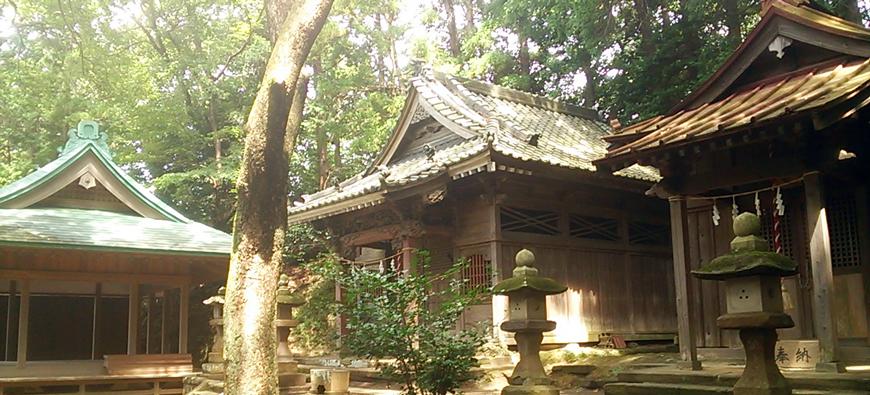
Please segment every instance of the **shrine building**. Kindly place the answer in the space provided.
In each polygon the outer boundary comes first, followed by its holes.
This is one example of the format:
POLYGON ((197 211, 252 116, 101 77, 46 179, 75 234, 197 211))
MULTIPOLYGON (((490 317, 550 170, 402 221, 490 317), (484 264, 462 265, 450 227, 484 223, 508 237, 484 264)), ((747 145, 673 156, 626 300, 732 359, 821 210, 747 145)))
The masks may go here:
POLYGON ((230 235, 184 217, 132 178, 112 160, 105 133, 96 122, 82 121, 70 132, 58 158, 21 179, 0 188, 0 359, 0 393, 39 393, 144 390, 154 394, 181 393, 181 378, 192 370, 188 331, 191 289, 202 282, 224 282, 232 243, 230 235))
MULTIPOLYGON (((441 273, 463 257, 470 263, 460 275, 471 285, 487 287, 510 276, 516 253, 525 247, 533 251, 542 275, 558 279, 569 287, 564 294, 548 296, 548 316, 559 323, 555 331, 545 334, 545 343, 553 345, 598 343, 603 337, 618 335, 628 341, 673 341, 676 328, 667 204, 643 194, 659 178, 655 170, 637 165, 611 174, 599 173, 591 161, 604 157, 610 129, 594 111, 519 91, 428 70, 413 79, 404 107, 386 144, 365 172, 298 201, 290 209, 290 223, 309 222, 330 232, 343 258, 374 269, 408 270, 416 248, 430 251, 432 272, 441 273)), ((507 317, 506 297, 495 295, 464 312, 459 327, 490 323, 495 334, 510 342, 513 338, 497 328, 507 317)))
POLYGON ((763 1, 762 18, 749 35, 714 74, 669 112, 637 123, 604 138, 611 143, 607 155, 594 163, 605 171, 615 171, 640 164, 657 168, 662 177, 649 192, 669 201, 681 356, 694 363, 700 356, 715 357, 741 356, 736 331, 718 329, 716 319, 724 312, 724 286, 690 277, 689 271, 730 250, 732 211, 759 212, 770 248, 796 260, 800 273, 781 282, 785 309, 795 322, 794 328, 779 331, 780 340, 801 342, 801 356, 788 346, 790 361, 799 358, 822 370, 841 370, 843 362, 870 361, 870 197, 870 135, 867 131, 870 118, 870 29, 831 15, 815 2, 803 0, 763 1))

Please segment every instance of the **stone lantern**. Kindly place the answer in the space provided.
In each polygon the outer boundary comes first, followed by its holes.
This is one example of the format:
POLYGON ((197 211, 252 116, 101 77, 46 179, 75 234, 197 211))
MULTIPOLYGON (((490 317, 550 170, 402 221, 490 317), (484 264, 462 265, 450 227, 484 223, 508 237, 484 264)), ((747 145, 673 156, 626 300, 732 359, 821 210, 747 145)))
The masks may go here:
POLYGON ((213 338, 211 347, 207 356, 207 360, 202 367, 204 373, 211 375, 222 375, 224 371, 223 344, 223 308, 225 301, 225 287, 219 287, 217 294, 203 301, 203 304, 212 306, 213 313, 209 323, 212 329, 213 338))
POLYGON ((306 375, 297 372, 298 364, 293 358, 288 341, 290 330, 298 325, 298 321, 293 318, 292 312, 293 308, 301 306, 304 302, 300 297, 291 292, 289 285, 289 277, 283 273, 279 279, 277 294, 277 301, 276 326, 278 343, 277 348, 277 360, 278 366, 279 386, 282 391, 286 391, 293 387, 300 387, 305 385, 306 379, 306 375))
POLYGON ((750 213, 742 213, 735 218, 733 226, 735 237, 731 243, 731 252, 716 258, 691 273, 702 279, 725 281, 727 314, 720 316, 716 324, 723 329, 738 329, 746 356, 745 370, 732 391, 736 395, 774 395, 791 394, 791 390, 775 362, 776 328, 789 328, 794 326, 791 317, 784 313, 780 277, 797 274, 796 264, 788 257, 769 251, 768 242, 760 237, 761 223, 757 215, 750 213))
POLYGON ((220 287, 216 294, 202 302, 206 305, 212 307, 213 313, 209 323, 211 327, 213 336, 207 359, 202 365, 202 372, 189 375, 184 378, 182 393, 186 395, 215 395, 224 393, 224 375, 225 371, 223 353, 224 342, 223 325, 223 308, 225 301, 225 287, 220 287))
POLYGON ((563 293, 568 289, 552 279, 538 275, 538 270, 534 267, 535 257, 531 251, 523 249, 516 256, 516 266, 511 277, 495 285, 493 293, 507 295, 509 300, 508 320, 501 324, 501 330, 514 333, 520 358, 509 380, 509 385, 502 390, 502 395, 523 395, 527 394, 558 395, 559 391, 547 377, 539 354, 544 332, 554 330, 557 323, 547 320, 546 305, 546 296, 563 293))

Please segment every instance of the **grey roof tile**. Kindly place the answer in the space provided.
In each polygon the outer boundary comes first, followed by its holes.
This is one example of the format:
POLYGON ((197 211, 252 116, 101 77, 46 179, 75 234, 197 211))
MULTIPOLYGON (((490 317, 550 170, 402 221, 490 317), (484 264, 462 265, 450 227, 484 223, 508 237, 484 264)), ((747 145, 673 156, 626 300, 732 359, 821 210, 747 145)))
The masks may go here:
MULTIPOLYGON (((431 74, 412 79, 412 95, 417 94, 433 110, 470 134, 470 138, 450 140, 437 146, 431 161, 420 151, 407 152, 404 157, 391 159, 388 166, 374 167, 336 187, 329 188, 306 197, 289 210, 293 222, 293 216, 313 209, 373 193, 385 193, 386 188, 413 184, 446 172, 448 168, 490 148, 498 153, 525 161, 534 161, 561 167, 587 171, 596 171, 592 162, 603 157, 607 151, 607 144, 602 138, 611 132, 601 121, 575 112, 560 110, 564 105, 536 96, 441 74, 431 74), (489 87, 490 91, 470 86, 474 84, 489 87), (537 136, 537 145, 530 143, 532 136, 537 136), (495 91, 511 91, 507 96, 495 91), (533 104, 544 103, 553 108, 533 104), (523 100, 514 100, 518 96, 527 98, 523 100)), ((659 176, 653 168, 634 166, 613 174, 625 177, 654 182, 659 176)))

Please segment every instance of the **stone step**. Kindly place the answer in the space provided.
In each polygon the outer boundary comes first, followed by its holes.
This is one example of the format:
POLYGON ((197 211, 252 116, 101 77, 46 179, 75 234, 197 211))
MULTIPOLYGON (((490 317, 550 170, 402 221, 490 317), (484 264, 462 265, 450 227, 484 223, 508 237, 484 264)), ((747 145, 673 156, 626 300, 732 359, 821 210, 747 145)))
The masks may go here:
MULTIPOLYGON (((687 384, 645 383, 611 383, 604 386, 605 395, 717 395, 732 395, 731 387, 723 386, 714 386, 687 384)), ((793 391, 793 395, 870 395, 870 391, 866 390, 844 390, 830 389, 826 390, 812 389, 799 389, 793 391)))
POLYGON ((611 383, 604 386, 604 391, 605 395, 661 395, 665 394, 672 395, 732 395, 731 387, 699 385, 690 384, 654 383, 611 383))
MULTIPOLYGON (((620 372, 617 376, 617 382, 644 383, 686 384, 712 386, 732 387, 740 377, 740 372, 702 371, 689 371, 648 369, 650 370, 632 370, 620 372)), ((785 372, 786 379, 794 389, 818 390, 865 391, 870 387, 870 375, 846 373, 847 374, 808 372, 785 372)))

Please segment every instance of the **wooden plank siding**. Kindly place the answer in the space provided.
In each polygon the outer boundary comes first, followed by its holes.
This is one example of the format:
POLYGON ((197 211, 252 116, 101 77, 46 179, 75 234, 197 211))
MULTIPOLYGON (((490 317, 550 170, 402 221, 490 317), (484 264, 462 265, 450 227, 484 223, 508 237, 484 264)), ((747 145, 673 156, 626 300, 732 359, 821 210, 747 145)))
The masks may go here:
POLYGON ((629 253, 593 251, 571 248, 536 246, 513 243, 502 243, 502 253, 509 266, 513 266, 515 253, 524 248, 531 248, 536 256, 536 264, 542 275, 559 279, 569 288, 566 293, 547 297, 548 317, 557 322, 557 328, 546 340, 552 343, 574 343, 597 342, 599 334, 610 333, 635 334, 662 334, 676 332, 676 309, 673 294, 670 257, 633 254, 629 253))

